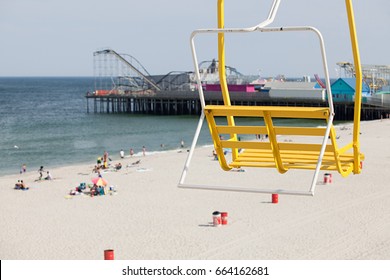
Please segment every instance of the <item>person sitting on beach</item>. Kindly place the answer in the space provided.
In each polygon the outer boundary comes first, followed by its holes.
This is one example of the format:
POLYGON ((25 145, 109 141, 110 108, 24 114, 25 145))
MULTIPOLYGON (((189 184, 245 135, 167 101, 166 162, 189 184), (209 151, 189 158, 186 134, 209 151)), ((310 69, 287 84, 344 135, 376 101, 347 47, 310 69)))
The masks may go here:
POLYGON ((98 186, 95 184, 91 187, 90 191, 90 195, 92 196, 97 195, 97 190, 98 186))
POLYGON ((119 163, 115 165, 115 169, 118 170, 120 170, 122 167, 121 163, 119 163))
POLYGON ((24 180, 18 180, 18 181, 15 185, 15 189, 20 190, 18 189, 23 190, 27 190, 29 189, 25 184, 23 181, 24 180))
POLYGON ((100 165, 95 165, 92 171, 93 173, 97 173, 100 169, 100 165))
POLYGON ((23 181, 22 179, 21 181, 21 189, 23 190, 27 190, 30 188, 27 187, 23 181))
POLYGON ((53 179, 49 171, 47 171, 47 177, 46 175, 45 180, 52 180, 53 179))
POLYGON ((95 184, 94 184, 90 191, 90 194, 91 196, 104 195, 104 188, 102 186, 98 186, 95 184))
POLYGON ((14 189, 18 189, 17 190, 21 189, 21 186, 22 184, 20 180, 19 179, 17 183, 15 183, 15 185, 14 189))

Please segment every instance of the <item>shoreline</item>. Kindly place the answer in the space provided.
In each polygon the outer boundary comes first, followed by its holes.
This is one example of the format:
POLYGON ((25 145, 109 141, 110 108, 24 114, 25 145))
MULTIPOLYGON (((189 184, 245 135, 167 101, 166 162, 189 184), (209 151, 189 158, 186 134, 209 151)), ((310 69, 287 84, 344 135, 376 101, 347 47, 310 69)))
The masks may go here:
MULTIPOLYGON (((128 157, 129 149, 133 148, 138 155, 142 154, 141 146, 145 145, 150 152, 155 153, 179 149, 180 147, 180 139, 184 139, 186 148, 189 149, 193 137, 195 132, 197 118, 192 118, 180 120, 181 125, 184 131, 178 132, 179 127, 172 129, 172 126, 179 124, 179 119, 173 118, 169 118, 169 123, 168 132, 160 132, 153 136, 140 134, 136 136, 143 131, 135 133, 136 137, 129 144, 124 132, 118 135, 118 141, 112 141, 116 139, 116 132, 122 122, 127 121, 127 117, 123 116, 117 116, 113 119, 109 116, 102 118, 107 124, 113 121, 118 125, 114 127, 114 132, 111 134, 108 126, 107 129, 108 138, 101 144, 99 144, 98 138, 87 139, 74 137, 74 132, 62 132, 70 137, 68 142, 61 142, 61 144, 53 142, 54 137, 47 138, 50 143, 46 153, 45 150, 45 144, 39 143, 43 141, 34 140, 28 141, 28 144, 23 141, 9 141, 5 145, 6 151, 6 155, 0 169, 0 177, 15 174, 19 174, 22 164, 26 164, 29 171, 34 171, 39 169, 42 165, 49 169, 57 168, 70 165, 88 164, 96 161, 97 157, 102 155, 105 150, 108 151, 113 159, 119 159, 119 151, 122 147, 128 157), (166 138, 159 140, 159 136, 166 138), (159 145, 165 144, 163 148, 159 145)), ((203 125, 202 132, 197 146, 212 145, 212 143, 207 126, 203 125)), ((162 122, 166 118, 142 117, 139 121, 149 125, 156 121, 158 127, 162 127, 162 122)), ((81 123, 84 125, 90 121, 99 121, 100 116, 89 116, 81 123)), ((138 115, 136 119, 128 119, 133 124, 138 120, 138 115)), ((97 129, 104 131, 104 125, 99 125, 97 129)), ((294 121, 286 124, 287 125, 294 125, 294 121)), ((21 135, 22 138, 28 137, 27 135, 21 135)), ((344 122, 340 125, 349 124, 344 122)), ((336 126, 341 124, 335 123, 336 126)), ((99 133, 96 137, 103 133, 99 133)))
MULTIPOLYGON (((30 171, 22 175, 30 189, 26 191, 14 190, 13 186, 21 174, 0 176, 0 213, 0 259, 51 260, 100 260, 105 249, 114 249, 117 260, 175 259, 214 259, 325 260, 334 259, 338 260, 361 259, 383 260, 390 258, 390 204, 390 190, 385 183, 390 180, 388 172, 390 153, 382 148, 390 141, 390 120, 362 122, 361 149, 366 157, 362 173, 344 178, 334 173, 332 184, 324 185, 322 181, 325 172, 321 172, 314 197, 279 195, 279 204, 271 204, 271 195, 181 189, 177 187, 188 154, 187 149, 138 157, 112 160, 111 165, 121 161, 123 168, 116 172, 103 172, 103 178, 117 190, 107 195, 91 197, 86 195, 69 196, 69 191, 76 188, 81 183, 89 183, 97 175, 91 171, 96 162, 84 165, 74 165, 49 169, 55 180, 34 182, 39 175, 37 171, 30 171), (228 226, 212 227, 212 214, 215 210, 228 212, 228 226), (140 164, 133 167, 132 163, 140 159, 140 164)), ((212 146, 196 148, 188 180, 195 184, 202 183, 225 185, 233 184, 252 185, 308 187, 313 172, 288 172, 282 176, 272 169, 245 169, 245 172, 223 172, 212 156, 212 146)), ((341 141, 351 138, 350 124, 336 129, 341 141)))
MULTIPOLYGON (((80 161, 58 165, 52 165, 48 170, 50 171, 67 167, 85 166, 89 166, 97 163, 90 163, 92 162, 87 160, 83 160, 81 161, 80 161)), ((146 152, 146 156, 152 156, 160 154, 180 152, 182 151, 186 151, 190 149, 190 145, 189 147, 171 149, 167 150, 154 151, 146 152)), ((124 159, 121 159, 119 155, 109 156, 112 160, 109 162, 115 162, 115 163, 129 159, 134 158, 141 158, 143 157, 142 152, 138 152, 132 156, 128 155, 125 155, 124 159)), ((38 167, 36 171, 32 171, 27 168, 29 170, 25 173, 21 173, 19 172, 0 174, 0 179, 8 176, 12 176, 21 175, 29 173, 37 173, 38 171, 38 167)), ((199 149, 204 148, 208 148, 214 146, 211 144, 204 144, 196 148, 199 149)), ((119 150, 118 149, 118 154, 119 154, 119 150)))

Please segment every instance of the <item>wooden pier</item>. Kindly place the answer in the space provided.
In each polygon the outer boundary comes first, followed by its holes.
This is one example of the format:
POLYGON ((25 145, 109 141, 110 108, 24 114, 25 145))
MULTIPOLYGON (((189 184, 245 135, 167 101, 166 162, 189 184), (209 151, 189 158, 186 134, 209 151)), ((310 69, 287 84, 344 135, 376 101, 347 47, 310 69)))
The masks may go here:
MULTIPOLYGON (((197 91, 159 91, 157 92, 146 92, 128 93, 121 95, 109 94, 111 95, 86 95, 87 101, 87 113, 116 113, 139 114, 162 115, 200 115, 201 108, 197 91)), ((318 107, 326 107, 327 103, 323 101, 313 100, 272 99, 265 94, 242 92, 231 93, 231 105, 273 106, 318 107)), ((371 120, 384 118, 388 118, 390 114, 390 108, 367 104, 362 104, 361 120, 371 120)), ((346 102, 344 103, 335 103, 335 119, 340 121, 353 119, 353 102, 346 102)), ((223 104, 222 96, 220 92, 206 92, 206 104, 223 104)))

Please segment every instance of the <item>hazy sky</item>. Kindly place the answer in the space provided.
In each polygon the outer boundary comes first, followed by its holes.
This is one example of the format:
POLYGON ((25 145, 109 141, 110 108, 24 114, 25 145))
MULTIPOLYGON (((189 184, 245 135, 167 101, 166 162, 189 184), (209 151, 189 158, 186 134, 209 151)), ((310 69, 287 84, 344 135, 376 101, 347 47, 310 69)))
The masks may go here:
MULTIPOLYGON (((109 47, 120 53, 130 54, 139 60, 151 74, 164 74, 170 71, 192 71, 193 67, 189 41, 190 34, 194 29, 216 27, 216 0, 200 0, 196 1, 180 0, 113 0, 107 1, 95 0, 0 0, 0 76, 93 76, 93 51, 109 47)), ((314 34, 290 33, 256 33, 244 35, 229 34, 227 38, 227 64, 236 68, 244 74, 256 74, 260 73, 264 76, 273 76, 279 74, 298 77, 304 75, 323 74, 317 40, 314 34)), ((324 35, 327 51, 330 73, 332 77, 338 76, 336 62, 343 61, 352 61, 345 9, 343 0, 282 0, 278 15, 272 26, 310 25, 318 28, 324 35)), ((390 0, 355 0, 354 5, 362 64, 390 64, 390 0)), ((262 21, 267 15, 272 0, 226 0, 226 27, 245 27, 252 26, 262 21)), ((199 60, 210 60, 217 57, 215 36, 203 35, 196 41, 199 51, 199 60)))

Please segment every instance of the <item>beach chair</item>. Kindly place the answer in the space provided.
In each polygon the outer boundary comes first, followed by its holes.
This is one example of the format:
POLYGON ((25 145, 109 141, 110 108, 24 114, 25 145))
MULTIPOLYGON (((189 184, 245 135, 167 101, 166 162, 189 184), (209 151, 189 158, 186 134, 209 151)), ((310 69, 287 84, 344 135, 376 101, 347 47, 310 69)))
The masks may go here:
POLYGON ((356 83, 354 106, 353 137, 350 143, 342 147, 338 147, 336 131, 333 125, 334 109, 328 71, 324 41, 320 31, 311 26, 277 27, 267 27, 273 22, 281 0, 274 0, 267 19, 254 27, 246 28, 224 28, 224 0, 218 0, 218 28, 195 30, 191 36, 191 45, 202 111, 188 157, 183 170, 178 187, 187 188, 282 194, 303 195, 313 196, 320 169, 329 172, 339 172, 344 178, 352 173, 357 174, 361 173, 361 162, 364 158, 359 145, 362 80, 362 74, 355 27, 352 0, 345 0, 355 69, 356 83), (232 106, 225 74, 225 34, 244 33, 250 32, 312 32, 318 37, 322 58, 326 89, 328 106, 324 107, 254 106, 232 106), (262 168, 275 168, 282 174, 291 169, 314 170, 311 186, 308 191, 296 190, 235 187, 185 184, 185 181, 202 126, 206 118, 221 168, 227 171, 233 168, 249 167, 262 168), (224 105, 206 105, 200 77, 194 39, 198 34, 213 33, 218 34, 218 52, 220 84, 224 105), (312 127, 288 126, 278 125, 279 119, 317 120, 323 122, 324 126, 312 127), (267 135, 266 141, 253 141, 245 140, 247 135, 267 135), (255 125, 239 124, 238 119, 253 119, 255 125), (287 140, 291 137, 298 137, 301 142, 291 142, 287 140), (227 149, 231 151, 228 158, 224 153, 227 149), (227 139, 222 139, 221 135, 228 135, 227 139), (226 120, 221 125, 221 117, 226 120))

